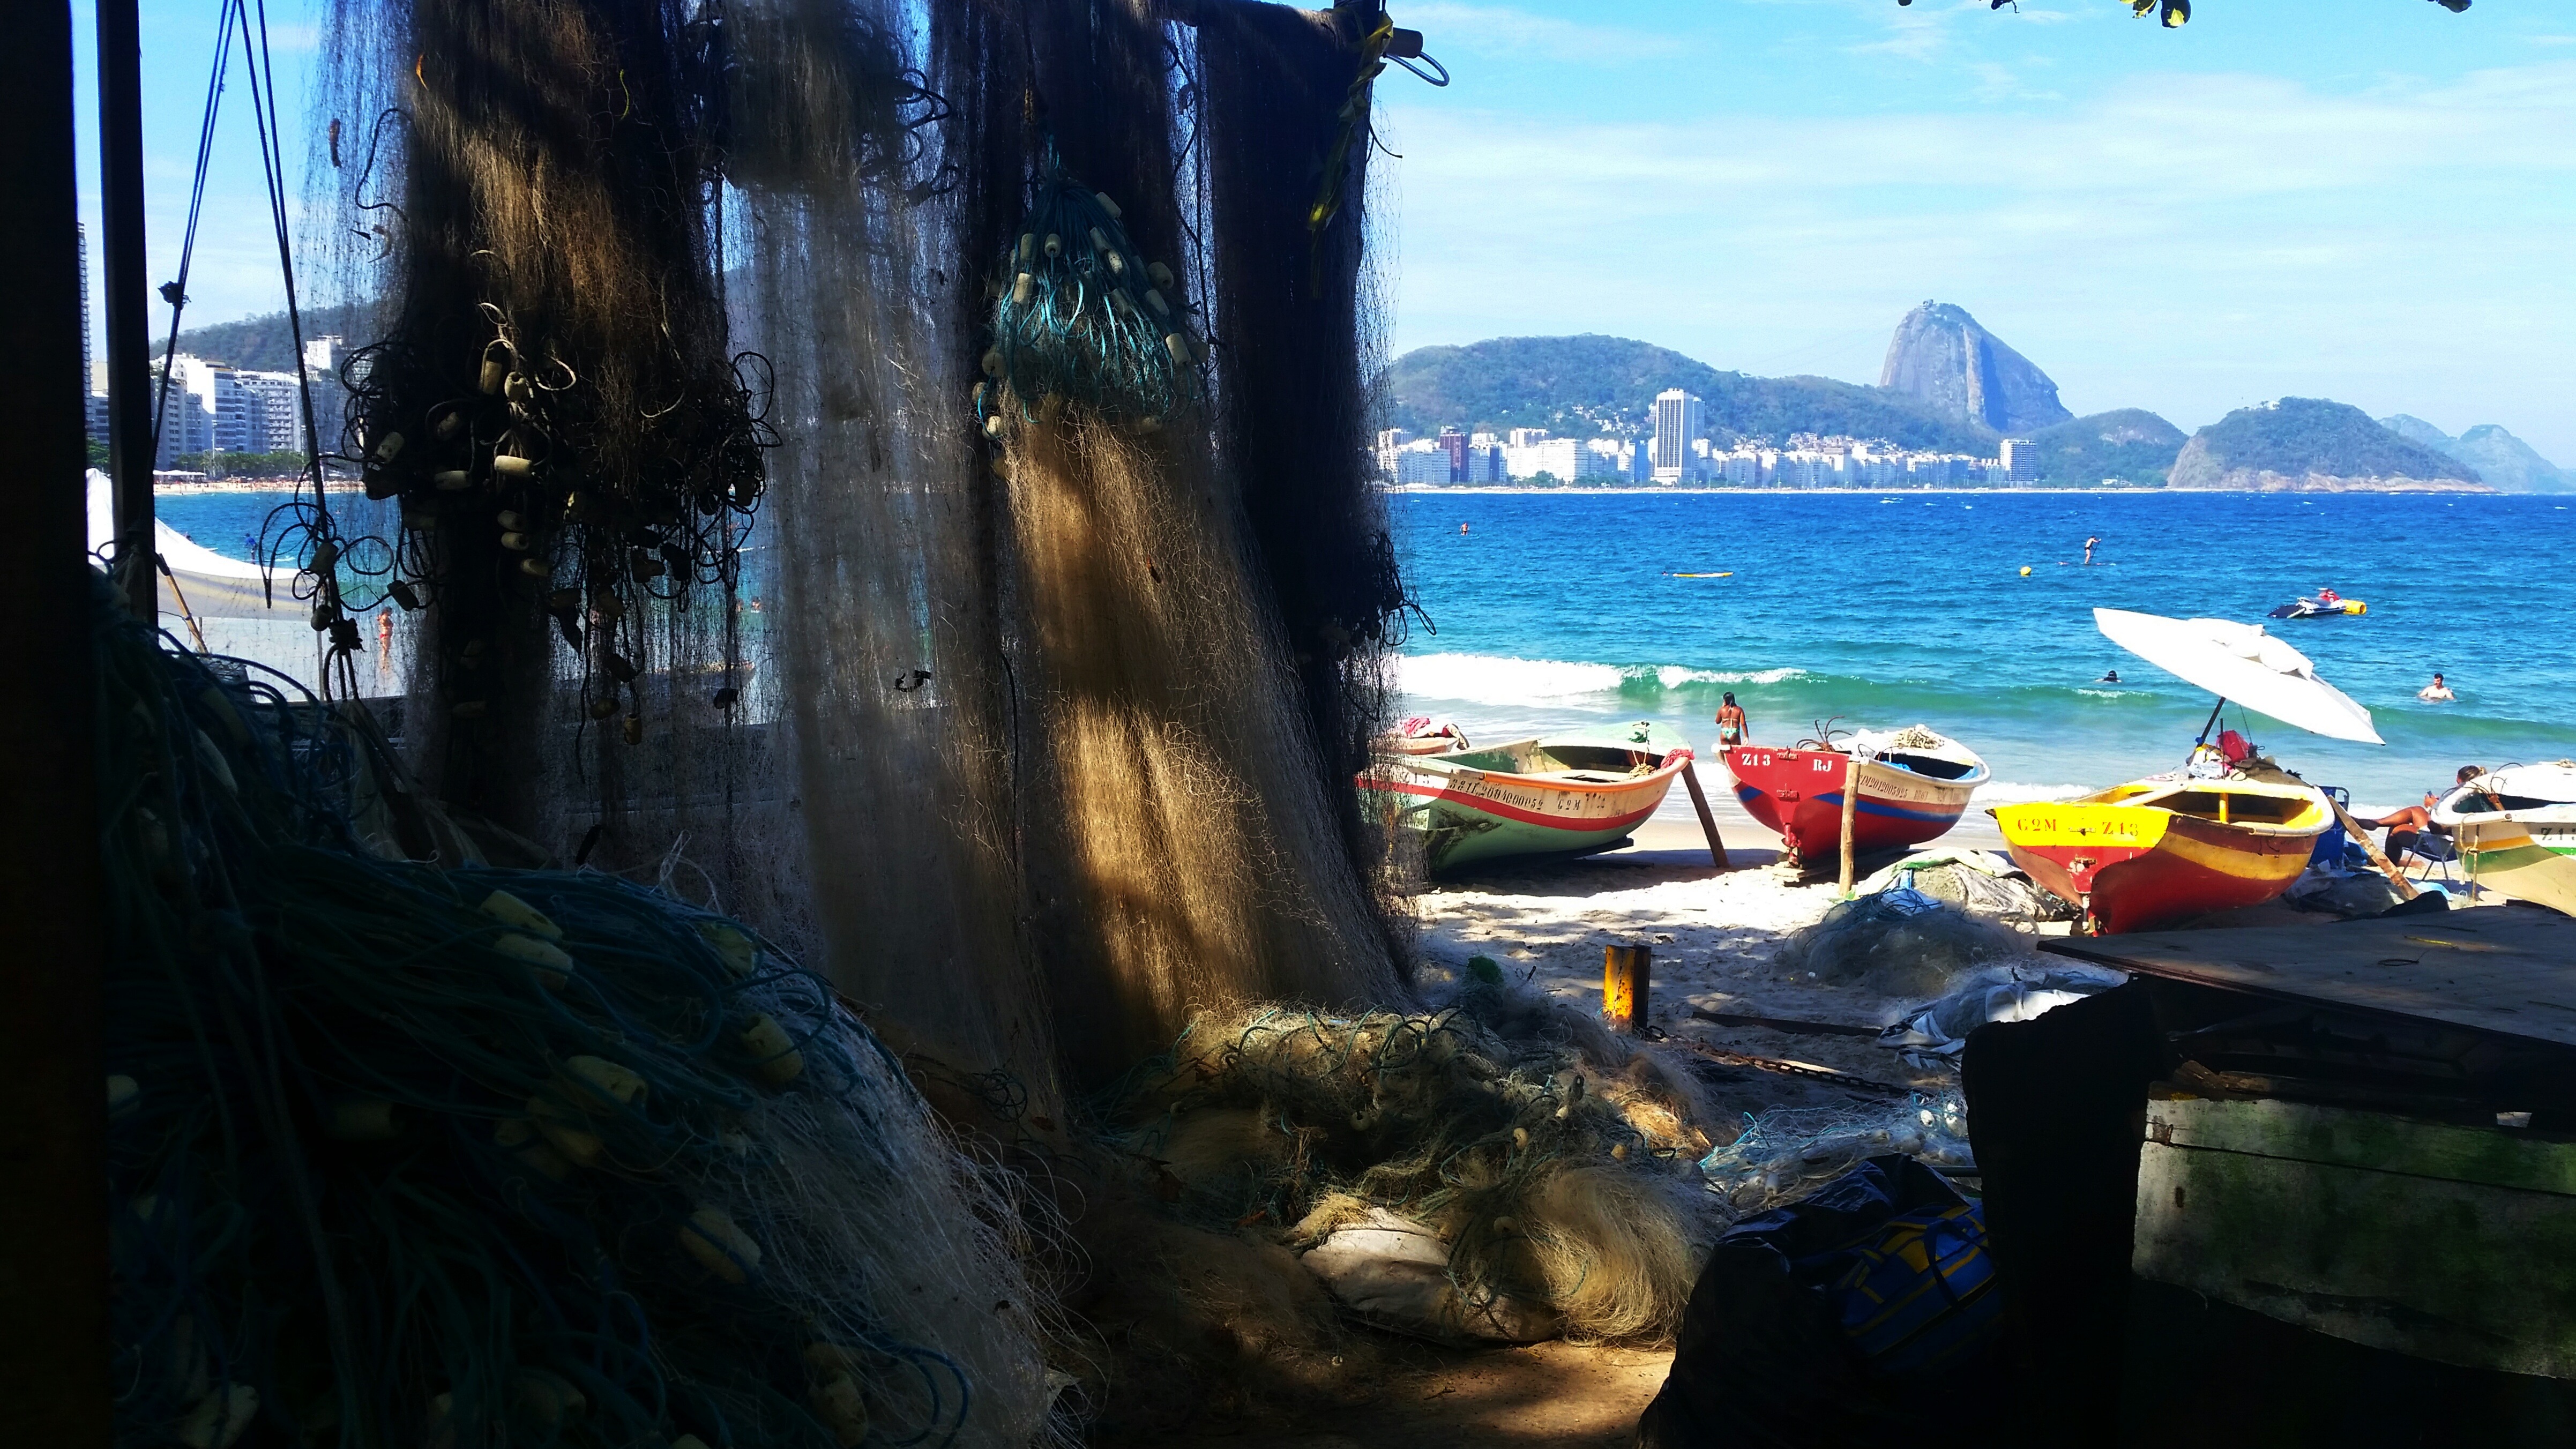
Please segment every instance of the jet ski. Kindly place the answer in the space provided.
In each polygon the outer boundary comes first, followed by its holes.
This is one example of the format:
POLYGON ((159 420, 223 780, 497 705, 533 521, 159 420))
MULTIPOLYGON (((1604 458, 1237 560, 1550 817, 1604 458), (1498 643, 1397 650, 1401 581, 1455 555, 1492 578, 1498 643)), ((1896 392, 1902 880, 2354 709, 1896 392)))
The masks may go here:
POLYGON ((2279 606, 2270 611, 2268 617, 2276 619, 2297 619, 2323 617, 2361 616, 2368 612, 2366 603, 2360 600, 2337 598, 2323 601, 2309 597, 2303 597, 2293 602, 2279 606))

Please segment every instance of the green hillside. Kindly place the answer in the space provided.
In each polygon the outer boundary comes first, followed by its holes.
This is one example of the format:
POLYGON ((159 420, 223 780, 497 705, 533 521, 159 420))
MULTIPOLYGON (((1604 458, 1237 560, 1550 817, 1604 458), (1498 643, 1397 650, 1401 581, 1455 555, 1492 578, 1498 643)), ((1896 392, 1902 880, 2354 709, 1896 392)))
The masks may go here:
MULTIPOLYGON (((248 370, 286 372, 294 370, 296 357, 286 312, 278 312, 181 331, 178 351, 248 370)), ((326 335, 340 334, 352 348, 371 340, 352 334, 366 326, 358 307, 307 308, 303 313, 303 334, 307 340, 326 335)), ((156 336, 153 352, 157 358, 167 335, 156 336)))
POLYGON ((1419 348, 1395 360, 1385 375, 1391 425, 1424 436, 1450 424, 1473 431, 1536 427, 1571 436, 1613 431, 1635 437, 1649 430, 1652 399, 1660 391, 1679 386, 1705 399, 1710 434, 1721 441, 1747 436, 1782 441, 1795 432, 1885 439, 1907 449, 1992 455, 1996 435, 1938 414, 1894 391, 1814 377, 1760 378, 1715 369, 1676 352, 1629 339, 1587 334, 1568 337, 1499 338, 1468 345, 1419 348))
POLYGON ((2193 436, 2176 461, 2169 483, 2175 487, 2237 486, 2244 476, 2270 473, 2290 479, 2318 476, 2340 478, 2480 481, 2474 469, 2377 423, 2358 408, 2322 399, 2284 397, 2276 402, 2235 410, 2193 436))
POLYGON ((2112 480, 2132 485, 2163 486, 2187 435, 2159 415, 2141 409, 2122 409, 2079 418, 2031 434, 2041 467, 2037 482, 2058 486, 2097 486, 2112 480))

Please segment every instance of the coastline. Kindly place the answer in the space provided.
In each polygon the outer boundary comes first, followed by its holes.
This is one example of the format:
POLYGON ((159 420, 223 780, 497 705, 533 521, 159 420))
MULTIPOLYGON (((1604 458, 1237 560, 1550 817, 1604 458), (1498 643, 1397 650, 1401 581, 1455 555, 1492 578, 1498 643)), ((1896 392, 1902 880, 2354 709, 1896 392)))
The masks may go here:
POLYGON ((2182 488, 2136 485, 2114 486, 1889 487, 1885 488, 1646 486, 1548 488, 1490 484, 1456 485, 1378 483, 1376 487, 1385 494, 1444 495, 1609 496, 1626 495, 1841 495, 1891 497, 1965 495, 2167 495, 2200 498, 2239 496, 2276 496, 2287 493, 2340 495, 2395 496, 2458 495, 2499 498, 2548 496, 2534 493, 2517 494, 2491 488, 2477 490, 2422 488, 2182 488))

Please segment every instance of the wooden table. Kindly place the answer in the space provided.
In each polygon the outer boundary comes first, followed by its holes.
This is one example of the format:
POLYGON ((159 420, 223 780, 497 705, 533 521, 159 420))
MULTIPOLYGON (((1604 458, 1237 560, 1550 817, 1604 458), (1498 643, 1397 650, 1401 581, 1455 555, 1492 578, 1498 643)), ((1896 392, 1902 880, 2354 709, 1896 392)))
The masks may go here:
POLYGON ((2331 924, 2042 939, 2038 949, 2124 970, 2323 1007, 2429 1021, 2563 1046, 2576 1046, 2576 919, 2540 907, 2511 905, 2331 924))

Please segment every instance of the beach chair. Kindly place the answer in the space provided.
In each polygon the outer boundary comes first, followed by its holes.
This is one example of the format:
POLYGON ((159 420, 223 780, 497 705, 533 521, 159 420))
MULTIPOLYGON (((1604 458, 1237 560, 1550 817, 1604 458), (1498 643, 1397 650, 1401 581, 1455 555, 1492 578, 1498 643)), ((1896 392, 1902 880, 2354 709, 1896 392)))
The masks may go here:
POLYGON ((2389 858, 2404 872, 2418 879, 2432 880, 2437 869, 2445 882, 2457 882, 2452 869, 2459 857, 2456 843, 2445 834, 2392 829, 2386 849, 2389 858), (2416 866, 2409 867, 2410 856, 2416 866))

